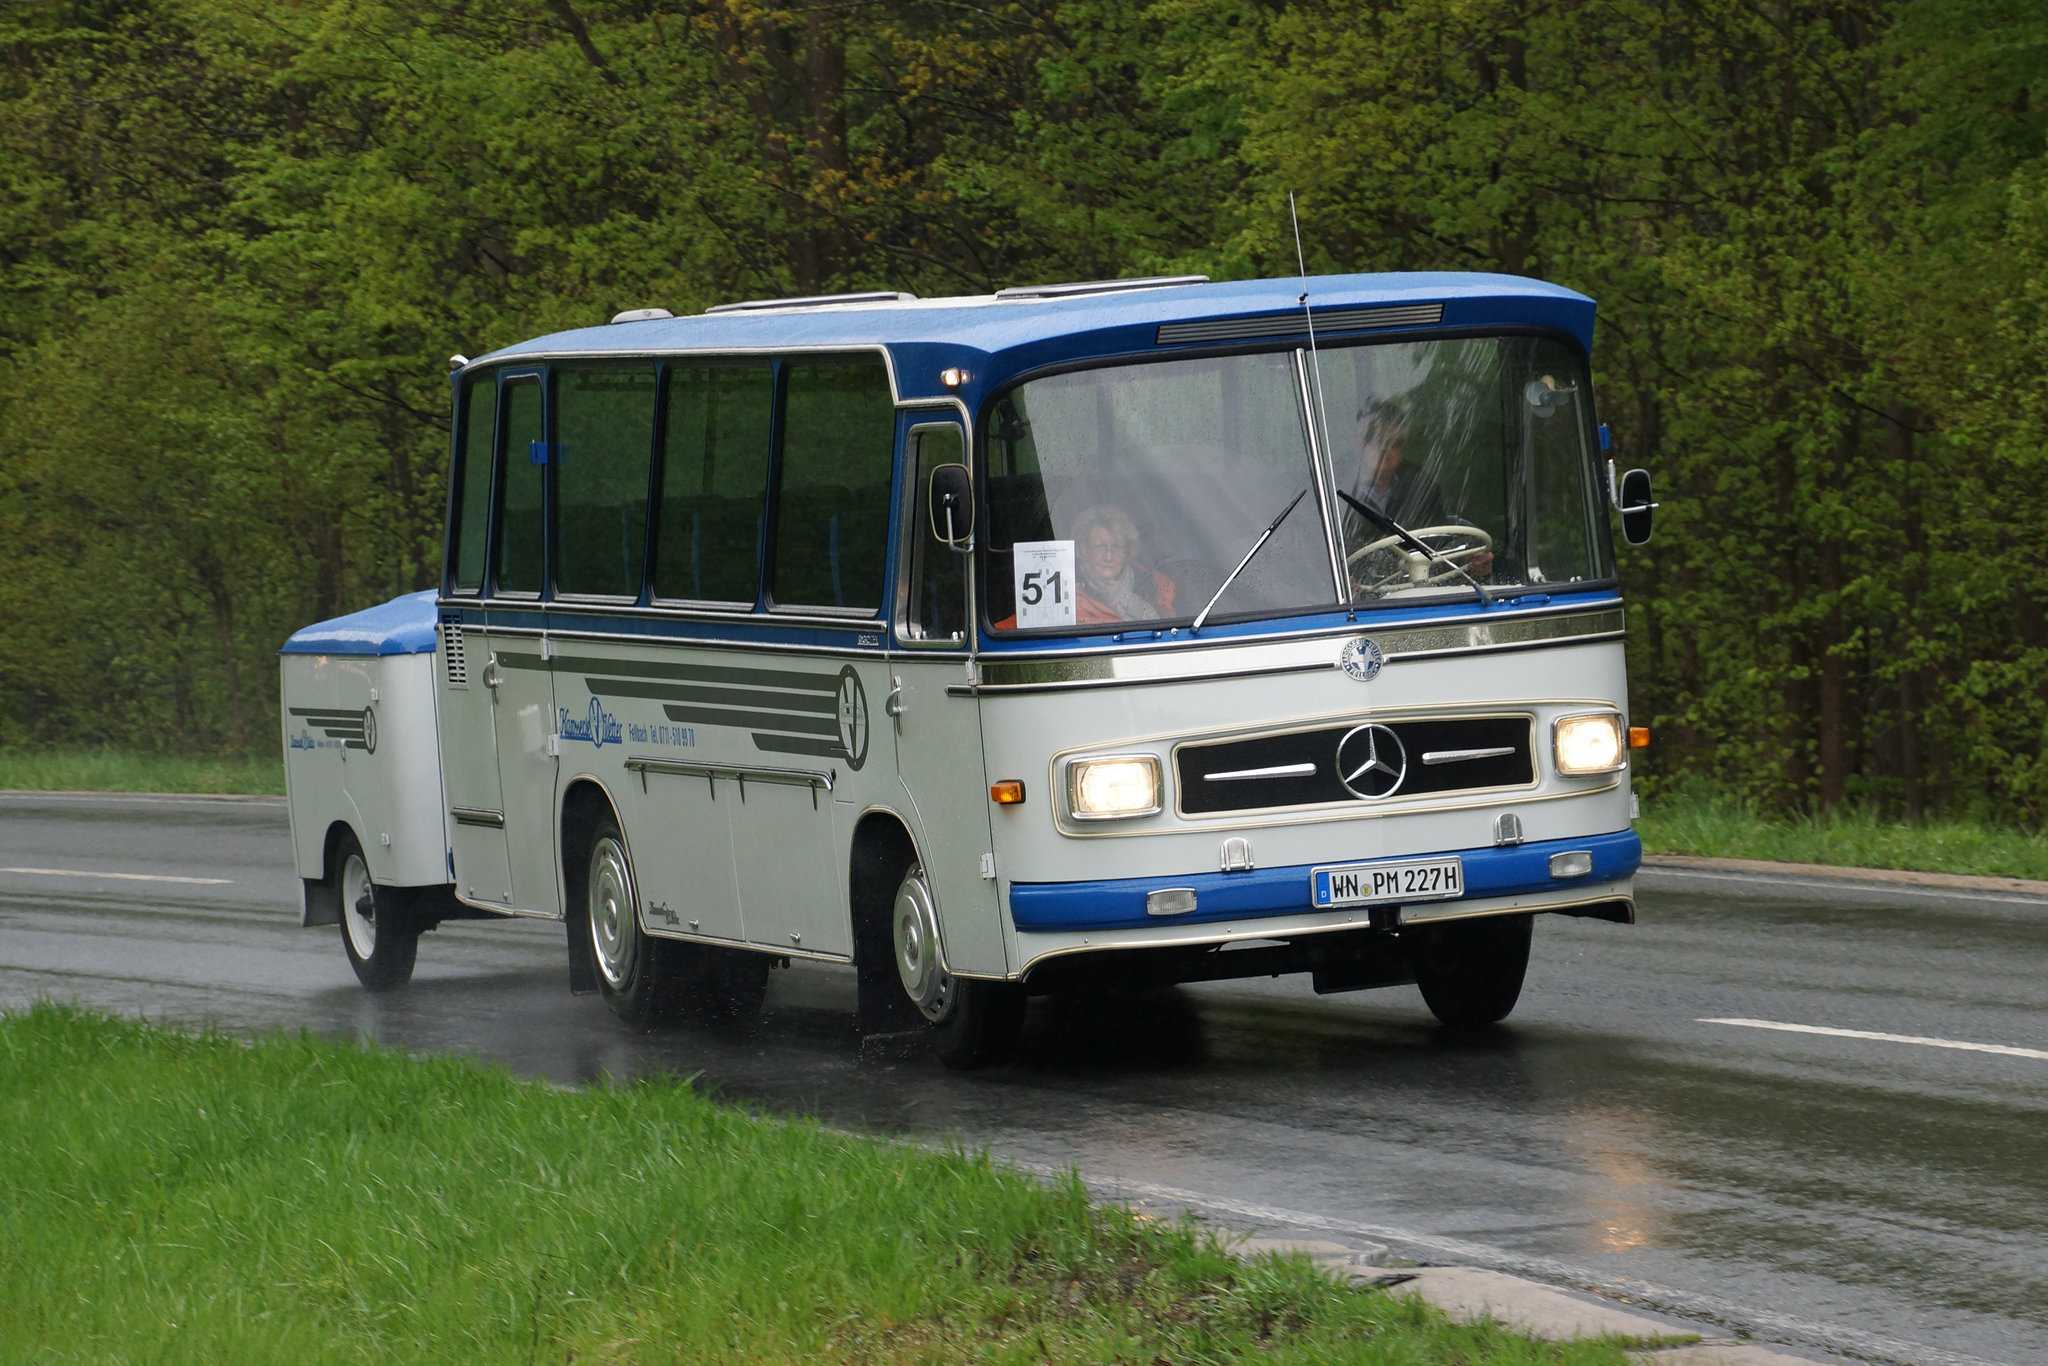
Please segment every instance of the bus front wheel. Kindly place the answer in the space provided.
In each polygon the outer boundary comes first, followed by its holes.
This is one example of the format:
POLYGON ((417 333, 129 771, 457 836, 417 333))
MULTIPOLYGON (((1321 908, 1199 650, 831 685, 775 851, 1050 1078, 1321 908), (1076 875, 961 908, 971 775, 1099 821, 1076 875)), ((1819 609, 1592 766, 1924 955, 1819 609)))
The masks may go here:
POLYGON ((406 915, 396 891, 378 888, 373 882, 360 843, 352 832, 342 831, 334 850, 341 905, 341 933, 347 957, 361 984, 372 992, 391 990, 406 985, 414 971, 419 927, 406 915))
POLYGON ((1417 928, 1403 933, 1411 966, 1425 1002, 1441 1024, 1454 1029, 1479 1028, 1499 1022, 1512 1012, 1520 996, 1530 952, 1533 915, 1490 917, 1417 928))
POLYGON ((921 867, 912 863, 899 884, 891 915, 892 947, 899 980, 911 1002, 928 1023, 936 1054, 945 1065, 960 1070, 1001 1062, 1013 1054, 1022 1029, 1025 998, 1020 984, 952 976, 944 964, 935 905, 921 867))

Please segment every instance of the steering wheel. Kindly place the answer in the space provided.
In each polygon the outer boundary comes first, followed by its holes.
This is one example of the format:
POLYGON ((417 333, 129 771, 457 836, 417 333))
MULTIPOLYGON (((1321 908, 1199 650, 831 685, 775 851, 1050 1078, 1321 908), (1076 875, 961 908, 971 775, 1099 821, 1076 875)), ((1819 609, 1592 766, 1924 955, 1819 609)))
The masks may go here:
POLYGON ((1492 537, 1480 527, 1459 524, 1431 526, 1413 530, 1412 535, 1431 549, 1434 554, 1428 557, 1410 548, 1405 538, 1391 534, 1352 551, 1346 559, 1347 569, 1381 552, 1392 551, 1399 561, 1399 568, 1372 581, 1355 581, 1355 591, 1376 592, 1397 586, 1428 586, 1460 578, 1459 570, 1492 552, 1492 537))

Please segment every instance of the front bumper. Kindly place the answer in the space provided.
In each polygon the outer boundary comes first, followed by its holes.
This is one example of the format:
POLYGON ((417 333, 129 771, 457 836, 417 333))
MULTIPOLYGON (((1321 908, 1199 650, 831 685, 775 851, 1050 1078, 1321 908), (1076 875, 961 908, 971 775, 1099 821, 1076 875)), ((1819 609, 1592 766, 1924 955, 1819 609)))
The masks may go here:
MULTIPOLYGON (((1144 929, 1166 930, 1176 926, 1274 917, 1331 916, 1331 909, 1313 904, 1311 869, 1327 864, 1303 864, 1231 873, 1211 873, 1069 882, 1013 883, 1009 890, 1010 915, 1018 932, 1056 934, 1144 929), (1196 909, 1179 915, 1155 916, 1146 911, 1147 896, 1156 890, 1191 888, 1196 894, 1196 909)), ((1641 862, 1640 839, 1632 829, 1601 835, 1536 842, 1517 846, 1419 852, 1402 856, 1409 860, 1456 855, 1463 861, 1465 892, 1460 898, 1416 904, 1417 919, 1452 918, 1465 903, 1598 888, 1630 878, 1641 862), (1584 850, 1592 855, 1592 871, 1577 878, 1553 879, 1548 868, 1551 855, 1584 850)))

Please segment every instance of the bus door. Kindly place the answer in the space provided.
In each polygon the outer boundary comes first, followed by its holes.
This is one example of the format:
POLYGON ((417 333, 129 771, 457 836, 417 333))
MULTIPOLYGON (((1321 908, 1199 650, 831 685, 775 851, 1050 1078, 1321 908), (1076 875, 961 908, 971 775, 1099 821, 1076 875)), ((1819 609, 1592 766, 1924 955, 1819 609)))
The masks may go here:
MULTIPOLYGON (((546 755, 553 692, 542 637, 537 632, 544 565, 545 432, 541 376, 523 373, 504 377, 497 390, 495 441, 489 450, 496 475, 490 501, 489 573, 486 577, 485 622, 462 628, 463 685, 455 686, 452 654, 443 711, 443 769, 449 792, 457 885, 463 897, 483 904, 555 914, 552 823, 554 761, 546 755)), ((469 447, 476 452, 480 411, 471 410, 469 447)), ((467 537, 471 510, 465 494, 460 536, 467 537)))
POLYGON ((904 509, 899 533, 897 647, 891 654, 891 714, 877 720, 893 731, 899 776, 916 818, 927 880, 941 912, 948 966, 956 972, 1002 974, 1005 969, 978 701, 969 688, 970 556, 936 538, 928 504, 932 469, 942 465, 967 463, 965 430, 951 415, 907 414, 904 509))

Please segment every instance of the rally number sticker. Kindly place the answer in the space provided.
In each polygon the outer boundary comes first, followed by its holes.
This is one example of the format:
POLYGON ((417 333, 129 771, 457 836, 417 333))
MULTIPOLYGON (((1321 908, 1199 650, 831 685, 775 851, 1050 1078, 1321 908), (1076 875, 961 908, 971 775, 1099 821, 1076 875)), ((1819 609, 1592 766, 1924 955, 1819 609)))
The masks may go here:
POLYGON ((1076 624, 1075 585, 1075 542, 1061 541, 1017 542, 1014 547, 1016 619, 1020 628, 1064 627, 1076 624))

